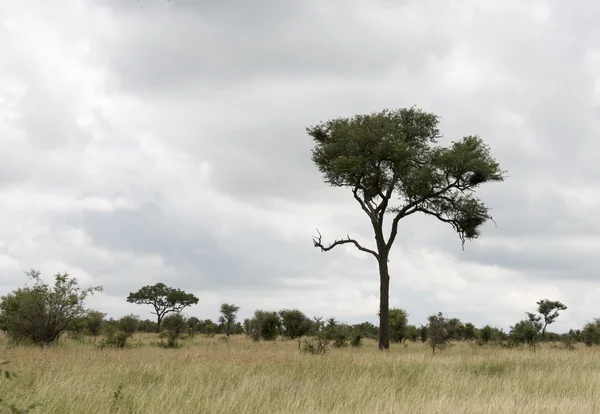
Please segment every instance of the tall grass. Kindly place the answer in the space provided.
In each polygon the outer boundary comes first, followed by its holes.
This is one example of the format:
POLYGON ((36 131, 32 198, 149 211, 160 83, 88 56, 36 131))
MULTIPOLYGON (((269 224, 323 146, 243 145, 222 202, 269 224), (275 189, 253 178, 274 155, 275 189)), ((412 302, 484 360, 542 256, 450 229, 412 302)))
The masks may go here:
POLYGON ((54 348, 1 348, 0 355, 20 376, 13 381, 0 380, 0 396, 23 405, 37 401, 42 404, 35 412, 48 413, 382 413, 600 413, 600 350, 580 346, 570 351, 543 346, 535 354, 527 349, 507 349, 459 344, 432 357, 430 349, 421 344, 393 345, 389 353, 378 353, 375 341, 366 341, 363 348, 332 349, 328 354, 316 356, 297 353, 297 342, 256 343, 244 337, 234 337, 226 344, 217 337, 209 339, 195 337, 179 349, 164 349, 150 345, 157 337, 139 335, 144 346, 124 350, 110 349, 99 350, 93 344, 67 341, 54 348))

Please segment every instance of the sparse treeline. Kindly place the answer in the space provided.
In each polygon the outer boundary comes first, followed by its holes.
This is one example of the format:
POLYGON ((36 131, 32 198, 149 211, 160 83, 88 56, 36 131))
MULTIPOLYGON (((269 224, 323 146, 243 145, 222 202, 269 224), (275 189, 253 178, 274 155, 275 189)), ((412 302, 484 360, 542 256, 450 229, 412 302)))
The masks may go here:
MULTIPOLYGON (((136 315, 130 314, 115 320, 96 310, 85 309, 84 302, 89 295, 102 290, 101 286, 82 289, 75 278, 67 274, 56 274, 53 286, 41 281, 40 271, 33 270, 26 273, 34 281, 33 285, 20 288, 2 297, 0 301, 0 327, 13 343, 47 345, 58 342, 64 332, 76 339, 103 337, 101 343, 107 346, 123 346, 136 332, 158 333, 161 338, 167 339, 165 346, 176 347, 180 340, 197 335, 210 337, 219 334, 226 336, 245 334, 255 341, 296 340, 299 348, 304 344, 306 350, 325 349, 330 345, 334 347, 360 346, 363 339, 378 339, 380 329, 370 322, 355 324, 342 323, 335 318, 309 317, 299 309, 283 309, 279 311, 256 310, 251 318, 237 321, 238 305, 227 303, 221 304, 219 321, 182 316, 182 311, 187 307, 198 302, 198 298, 179 289, 170 288, 161 283, 151 286, 146 286, 126 299, 131 302, 152 305, 158 320, 142 320, 136 315)), ((389 309, 391 343, 400 343, 408 341, 427 343, 434 353, 456 341, 473 341, 481 345, 490 344, 505 346, 529 345, 534 351, 540 342, 549 341, 562 342, 567 349, 575 342, 582 342, 589 346, 600 345, 600 319, 596 319, 579 329, 560 334, 547 331, 548 326, 554 323, 566 306, 560 302, 543 299, 538 301, 535 312, 526 312, 526 318, 518 322, 507 332, 489 325, 478 328, 472 323, 462 321, 456 317, 448 318, 440 312, 430 316, 424 324, 413 325, 408 323, 408 312, 398 308, 389 309)))

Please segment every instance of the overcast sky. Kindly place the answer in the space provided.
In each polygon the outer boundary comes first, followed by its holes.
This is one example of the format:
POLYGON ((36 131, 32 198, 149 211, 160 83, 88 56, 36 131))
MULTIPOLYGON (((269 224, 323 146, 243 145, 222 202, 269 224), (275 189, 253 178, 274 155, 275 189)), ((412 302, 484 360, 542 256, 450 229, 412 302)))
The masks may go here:
POLYGON ((87 303, 115 318, 130 312, 150 318, 149 309, 126 303, 127 293, 160 281, 196 294, 201 301, 185 314, 216 319, 222 301, 241 305, 240 318, 248 317, 257 308, 268 310, 296 307, 310 315, 333 316, 344 322, 377 321, 379 282, 374 257, 347 247, 323 254, 311 245, 317 226, 327 242, 348 234, 373 247, 370 223, 347 190, 327 187, 310 159, 311 141, 304 128, 330 118, 415 105, 441 116, 442 144, 473 134, 482 136, 509 177, 505 183, 489 185, 480 192, 498 225, 487 224, 480 239, 462 246, 450 227, 425 216, 403 220, 391 258, 391 306, 407 309, 412 323, 424 323, 427 315, 440 311, 480 326, 488 323, 508 329, 542 298, 560 300, 570 307, 550 330, 565 331, 600 316, 600 204, 598 155, 600 151, 600 4, 592 1, 462 0, 213 1, 203 0, 14 0, 0 4, 0 294, 27 283, 23 269, 39 268, 49 281, 53 273, 68 271, 85 285, 101 284, 106 290, 87 303))

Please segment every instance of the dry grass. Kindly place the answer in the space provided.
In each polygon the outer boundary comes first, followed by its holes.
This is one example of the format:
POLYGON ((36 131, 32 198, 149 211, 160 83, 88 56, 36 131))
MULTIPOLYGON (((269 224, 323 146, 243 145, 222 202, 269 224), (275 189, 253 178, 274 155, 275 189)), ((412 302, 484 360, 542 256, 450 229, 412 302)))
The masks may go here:
POLYGON ((141 337, 144 346, 125 350, 98 350, 91 344, 83 344, 71 341, 54 348, 8 348, 0 350, 0 359, 10 361, 10 368, 22 375, 12 381, 0 380, 0 396, 22 405, 39 400, 41 406, 34 412, 47 413, 394 413, 600 413, 600 351, 580 346, 574 352, 544 347, 535 354, 526 349, 483 348, 461 343, 433 357, 423 344, 394 345, 388 354, 377 353, 375 342, 367 342, 364 348, 333 350, 324 357, 298 354, 296 342, 254 343, 243 337, 233 338, 230 343, 222 343, 217 339, 194 338, 181 349, 162 349, 148 344, 151 338, 141 337))

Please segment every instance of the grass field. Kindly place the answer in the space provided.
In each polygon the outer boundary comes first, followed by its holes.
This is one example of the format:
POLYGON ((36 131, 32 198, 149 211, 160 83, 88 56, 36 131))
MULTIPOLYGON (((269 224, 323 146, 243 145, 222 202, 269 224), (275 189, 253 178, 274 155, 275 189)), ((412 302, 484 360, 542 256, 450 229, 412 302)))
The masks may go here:
POLYGON ((334 349, 324 357, 298 354, 296 342, 254 343, 243 336, 233 337, 229 343, 223 343, 217 338, 196 338, 187 341, 182 349, 161 349, 150 344, 155 338, 141 335, 137 338, 144 346, 122 350, 98 350, 93 344, 67 341, 53 348, 8 348, 2 343, 0 360, 10 361, 8 367, 20 376, 12 380, 0 379, 0 397, 21 406, 36 401, 41 404, 34 412, 47 413, 416 413, 600 413, 600 350, 581 346, 571 351, 544 346, 534 354, 526 348, 516 349, 490 348, 461 343, 432 357, 430 350, 424 344, 393 345, 389 353, 377 353, 375 341, 367 341, 362 349, 334 349))

